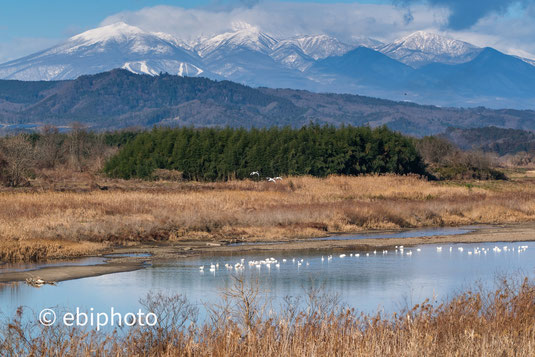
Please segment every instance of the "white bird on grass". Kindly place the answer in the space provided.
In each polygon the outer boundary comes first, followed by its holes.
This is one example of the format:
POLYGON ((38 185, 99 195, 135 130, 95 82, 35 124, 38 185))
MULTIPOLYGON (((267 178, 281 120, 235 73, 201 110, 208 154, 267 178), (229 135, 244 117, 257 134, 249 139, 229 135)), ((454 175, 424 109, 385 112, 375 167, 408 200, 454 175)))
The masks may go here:
POLYGON ((267 181, 270 182, 276 183, 276 180, 274 178, 269 177, 268 176, 267 181))
POLYGON ((283 180, 282 177, 276 177, 273 179, 282 181, 283 180))

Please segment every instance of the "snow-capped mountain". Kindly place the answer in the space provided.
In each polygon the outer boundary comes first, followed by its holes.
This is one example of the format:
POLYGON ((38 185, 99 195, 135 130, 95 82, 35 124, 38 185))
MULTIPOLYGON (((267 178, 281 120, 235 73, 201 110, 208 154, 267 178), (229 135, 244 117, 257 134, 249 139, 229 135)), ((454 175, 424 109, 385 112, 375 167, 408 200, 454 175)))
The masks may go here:
POLYGON ((342 55, 358 46, 359 45, 353 46, 342 42, 333 37, 325 35, 316 35, 312 36, 300 36, 291 38, 286 40, 280 41, 276 48, 291 45, 295 46, 301 50, 306 55, 316 60, 332 56, 338 56, 342 55))
POLYGON ((149 33, 121 22, 90 30, 70 38, 62 44, 26 57, 0 65, 0 78, 26 80, 50 80, 73 79, 81 75, 97 73, 117 68, 124 68, 136 73, 155 75, 164 72, 175 74, 193 76, 200 75, 203 71, 200 58, 194 53, 182 47, 179 41, 166 34, 158 33, 149 33))
POLYGON ((304 53, 302 49, 297 45, 290 41, 282 41, 277 44, 273 50, 270 55, 274 60, 280 63, 289 68, 297 69, 302 72, 306 71, 315 61, 315 59, 304 53))
POLYGON ((386 55, 401 62, 416 68, 431 63, 458 64, 470 61, 478 55, 482 49, 465 42, 426 32, 418 31, 408 36, 376 49, 386 55))
POLYGON ((436 34, 417 32, 387 45, 369 38, 354 37, 343 41, 328 35, 304 35, 287 38, 279 38, 263 32, 257 27, 241 23, 236 25, 232 31, 203 38, 187 43, 169 34, 148 32, 121 22, 87 31, 49 49, 0 65, 0 79, 41 80, 62 80, 122 68, 137 74, 157 75, 161 72, 183 76, 202 76, 214 79, 225 79, 253 86, 303 89, 326 92, 342 92, 376 96, 392 99, 444 105, 474 105, 503 106, 507 103, 530 108, 531 92, 523 81, 534 78, 535 61, 494 52, 436 34), (470 76, 463 75, 463 70, 470 69, 470 76))
POLYGON ((265 85, 272 85, 287 77, 289 84, 300 79, 296 77, 292 70, 281 63, 273 59, 270 55, 278 41, 271 36, 262 32, 256 27, 241 24, 236 30, 211 37, 199 39, 193 48, 203 61, 204 68, 222 77, 238 82, 256 86, 265 85))
POLYGON ((304 71, 311 67, 315 61, 333 56, 341 56, 359 45, 350 45, 342 42, 333 37, 325 35, 298 36, 279 41, 273 48, 271 55, 274 59, 290 68, 294 68, 299 70, 304 71))
POLYGON ((271 52, 273 47, 278 41, 269 35, 262 32, 257 28, 252 26, 244 26, 244 27, 233 32, 228 32, 209 38, 200 40, 194 48, 199 55, 204 58, 208 57, 217 52, 222 50, 227 51, 230 49, 245 49, 266 54, 271 52))

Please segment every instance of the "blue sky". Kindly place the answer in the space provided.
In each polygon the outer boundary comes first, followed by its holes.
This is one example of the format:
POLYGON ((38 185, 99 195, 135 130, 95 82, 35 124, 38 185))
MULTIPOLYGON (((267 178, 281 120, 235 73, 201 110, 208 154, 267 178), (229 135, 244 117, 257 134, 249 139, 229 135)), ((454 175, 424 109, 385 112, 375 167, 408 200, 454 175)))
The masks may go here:
POLYGON ((200 4, 205 5, 211 1, 196 1, 190 0, 181 1, 125 0, 101 0, 85 1, 59 0, 27 0, 17 1, 7 0, 2 2, 0 16, 0 28, 2 40, 21 37, 44 37, 61 38, 96 26, 106 17, 119 12, 129 10, 133 11, 145 7, 163 4, 190 8, 200 4))
MULTIPOLYGON (((157 5, 165 5, 178 6, 184 8, 222 8, 244 4, 253 3, 246 1, 183 0, 98 0, 86 1, 60 0, 4 0, 0 6, 0 35, 3 40, 24 37, 41 37, 60 38, 78 33, 84 30, 95 27, 106 17, 124 11, 133 11, 157 5)), ((323 0, 294 0, 293 2, 336 3, 384 3, 388 1, 376 0, 344 0, 335 1, 323 0)))
POLYGON ((116 21, 123 21, 150 31, 167 32, 184 39, 229 30, 236 22, 249 24, 279 36, 308 33, 325 33, 349 40, 355 37, 371 37, 384 41, 390 41, 418 30, 438 32, 482 46, 492 46, 506 52, 535 58, 535 0, 291 0, 98 0, 88 1, 58 0, 4 0, 0 6, 0 63, 52 46, 73 35, 98 26, 116 21))

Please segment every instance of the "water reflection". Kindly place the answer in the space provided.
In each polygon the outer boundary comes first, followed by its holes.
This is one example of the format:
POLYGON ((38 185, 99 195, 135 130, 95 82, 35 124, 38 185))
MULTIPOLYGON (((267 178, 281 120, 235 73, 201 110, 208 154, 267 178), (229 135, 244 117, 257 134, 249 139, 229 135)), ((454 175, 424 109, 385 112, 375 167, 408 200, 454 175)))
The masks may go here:
POLYGON ((280 303, 285 296, 302 296, 310 286, 321 286, 327 291, 339 293, 343 302, 364 312, 374 312, 381 308, 387 312, 395 311, 406 304, 411 305, 429 298, 440 301, 449 297, 464 288, 472 287, 475 281, 491 288, 497 275, 533 275, 535 264, 535 249, 528 243, 426 245, 417 247, 375 252, 345 252, 324 251, 310 252, 285 252, 247 255, 209 256, 200 257, 152 266, 142 270, 63 282, 55 286, 46 286, 36 289, 22 284, 0 288, 0 309, 5 313, 13 313, 19 305, 30 306, 35 312, 46 307, 59 306, 88 308, 93 307, 97 311, 108 311, 112 306, 122 314, 139 309, 139 300, 150 291, 160 291, 171 294, 181 293, 200 306, 218 301, 221 290, 232 286, 237 262, 245 266, 238 271, 247 279, 258 281, 266 296, 280 303), (268 267, 267 258, 276 259, 268 267), (263 263, 249 265, 250 260, 263 263), (218 265, 217 269, 210 271, 210 267, 218 265), (200 271, 200 266, 205 266, 204 271, 200 271))
POLYGON ((88 257, 88 258, 65 260, 56 261, 50 262, 28 263, 8 263, 0 265, 0 273, 10 272, 15 271, 26 271, 33 270, 45 267, 65 266, 72 265, 82 266, 89 265, 93 265, 102 264, 106 261, 106 257, 88 257))

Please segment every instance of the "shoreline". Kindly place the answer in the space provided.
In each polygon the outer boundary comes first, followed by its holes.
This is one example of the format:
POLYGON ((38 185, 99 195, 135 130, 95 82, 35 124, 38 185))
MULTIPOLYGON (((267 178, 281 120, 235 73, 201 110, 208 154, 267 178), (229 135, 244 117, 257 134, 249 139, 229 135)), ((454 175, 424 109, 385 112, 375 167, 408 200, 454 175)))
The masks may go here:
POLYGON ((69 265, 44 267, 31 270, 17 271, 11 271, 4 273, 0 273, 0 284, 5 284, 25 282, 27 278, 35 279, 39 278, 54 283, 63 281, 94 277, 110 274, 133 271, 142 269, 146 266, 144 262, 125 261, 120 263, 110 262, 106 262, 102 264, 92 265, 69 265))
MULTIPOLYGON (((33 270, 0 272, 0 283, 10 283, 23 282, 28 278, 38 278, 55 282, 92 277, 103 275, 144 269, 148 263, 155 263, 188 258, 203 255, 225 255, 239 252, 252 253, 280 251, 311 251, 326 250, 345 251, 349 250, 362 251, 367 251, 390 248, 402 245, 406 247, 428 244, 469 244, 478 243, 535 241, 535 222, 528 223, 506 224, 480 227, 471 232, 452 235, 441 235, 422 237, 384 238, 373 238, 338 240, 327 239, 339 235, 331 235, 325 238, 276 242, 257 242, 239 245, 210 242, 180 242, 173 244, 145 245, 125 248, 113 248, 101 253, 101 256, 113 254, 127 254, 140 253, 151 254, 151 257, 130 257, 112 258, 102 264, 92 265, 67 265, 38 268, 33 270)), ((374 234, 403 232, 408 230, 390 230, 388 231, 373 231, 374 234)), ((357 235, 371 233, 360 231, 357 235)))

